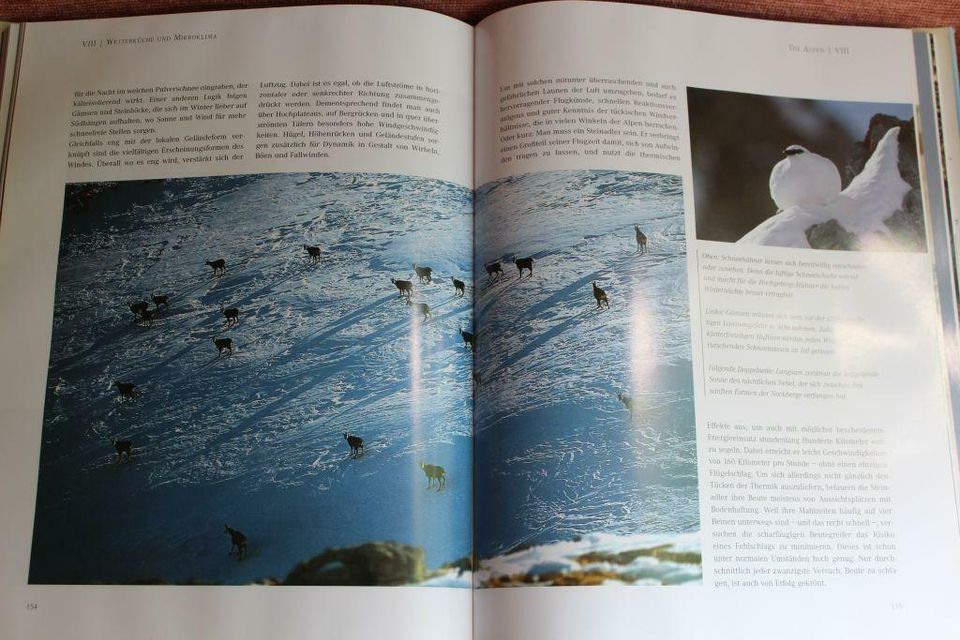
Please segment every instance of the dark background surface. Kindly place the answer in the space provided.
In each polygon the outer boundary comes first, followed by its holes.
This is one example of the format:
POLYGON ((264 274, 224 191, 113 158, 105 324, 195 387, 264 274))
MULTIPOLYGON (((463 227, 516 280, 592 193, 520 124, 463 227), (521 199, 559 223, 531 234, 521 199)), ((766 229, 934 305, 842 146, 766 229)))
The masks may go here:
MULTIPOLYGON (((957 26, 960 22, 960 0, 652 0, 641 4, 709 12, 738 16, 788 21, 895 27, 928 27, 957 26)), ((11 21, 35 21, 126 16, 225 9, 324 4, 342 4, 344 2, 253 0, 1 0, 0 5, 0 19, 11 21)), ((474 24, 495 11, 526 3, 515 0, 381 0, 371 2, 362 0, 354 4, 377 4, 409 6, 443 13, 474 24)))

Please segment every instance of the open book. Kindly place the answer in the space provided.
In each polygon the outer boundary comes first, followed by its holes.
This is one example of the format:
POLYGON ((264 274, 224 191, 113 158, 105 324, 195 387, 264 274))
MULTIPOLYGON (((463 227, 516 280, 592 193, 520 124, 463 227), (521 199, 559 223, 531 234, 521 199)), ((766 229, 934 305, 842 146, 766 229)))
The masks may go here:
POLYGON ((960 536, 957 495, 957 294, 951 209, 956 210, 958 137, 952 32, 832 27, 764 22, 618 4, 557 2, 500 11, 474 28, 436 14, 402 8, 334 6, 8 26, 3 41, 3 165, 0 261, 0 637, 7 638, 716 638, 954 638, 960 625, 960 536))

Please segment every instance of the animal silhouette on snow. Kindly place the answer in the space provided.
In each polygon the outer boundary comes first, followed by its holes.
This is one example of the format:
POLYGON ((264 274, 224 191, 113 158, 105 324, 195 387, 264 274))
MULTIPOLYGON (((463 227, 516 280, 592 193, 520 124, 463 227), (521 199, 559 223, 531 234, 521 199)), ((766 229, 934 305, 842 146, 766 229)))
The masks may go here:
POLYGON ((236 555, 236 559, 239 560, 247 556, 247 539, 245 535, 239 531, 225 524, 224 532, 230 536, 231 540, 231 547, 228 556, 236 555))
POLYGON ((435 465, 426 464, 421 462, 420 466, 428 480, 428 489, 435 485, 438 492, 445 486, 445 471, 443 467, 435 465))

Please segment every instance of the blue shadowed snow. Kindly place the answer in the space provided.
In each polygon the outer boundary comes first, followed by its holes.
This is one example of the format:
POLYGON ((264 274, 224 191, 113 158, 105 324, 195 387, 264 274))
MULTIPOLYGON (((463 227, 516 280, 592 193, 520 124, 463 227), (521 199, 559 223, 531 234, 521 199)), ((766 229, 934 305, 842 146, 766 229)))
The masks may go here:
POLYGON ((476 303, 478 336, 477 368, 481 377, 476 414, 476 552, 483 559, 515 548, 566 540, 589 534, 688 534, 699 530, 699 517, 684 220, 680 177, 611 171, 556 171, 512 177, 485 185, 477 193, 476 303), (533 276, 519 279, 513 258, 534 256, 533 276), (591 283, 595 281, 608 295, 611 309, 597 310, 591 283), (487 276, 484 265, 499 259, 506 275, 498 281, 487 276), (638 254, 633 224, 639 224, 648 239, 646 255, 638 254), (633 397, 634 419, 617 397, 619 392, 633 397))
POLYGON ((450 276, 468 280, 472 248, 472 197, 469 189, 439 181, 383 174, 272 174, 109 183, 83 207, 67 206, 61 241, 30 580, 34 583, 119 582, 157 577, 169 582, 243 583, 266 577, 283 577, 296 564, 330 547, 388 540, 424 547, 430 569, 468 554, 471 542, 471 357, 457 330, 471 323, 470 297, 455 298, 450 276), (422 324, 400 299, 389 278, 413 279, 412 262, 433 267, 434 284, 416 285, 413 300, 430 304, 433 319, 422 324), (171 296, 151 327, 135 323, 128 304, 155 294, 171 296), (249 539, 249 558, 241 562, 229 558, 225 522, 249 539), (420 461, 447 468, 446 489, 429 491, 420 461), (120 402, 112 381, 136 382, 142 392, 139 398, 120 402), (110 438, 133 440, 133 461, 119 463, 110 438), (351 459, 343 431, 364 437, 366 455, 351 459), (218 358, 213 337, 232 337, 235 353, 218 358), (219 304, 240 309, 239 324, 227 328, 219 304), (321 246, 320 264, 310 265, 303 244, 321 246), (226 273, 216 278, 204 260, 225 259, 226 273))

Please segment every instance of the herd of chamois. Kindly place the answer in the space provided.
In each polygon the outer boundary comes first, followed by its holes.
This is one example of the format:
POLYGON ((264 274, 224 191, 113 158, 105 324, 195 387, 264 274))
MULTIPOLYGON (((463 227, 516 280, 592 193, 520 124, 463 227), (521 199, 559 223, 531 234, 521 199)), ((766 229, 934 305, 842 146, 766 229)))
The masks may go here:
MULTIPOLYGON (((499 260, 486 263, 484 267, 489 281, 496 281, 505 276, 501 262, 499 260)), ((533 276, 534 257, 514 258, 514 263, 518 271, 518 279, 522 279, 524 270, 528 271, 529 278, 533 276)), ((610 306, 607 293, 593 281, 592 286, 592 291, 596 304, 597 309, 610 306)), ((646 253, 647 238, 638 225, 634 225, 635 239, 638 253, 642 255, 646 253)), ((405 288, 408 284, 407 295, 412 291, 412 283, 405 281, 393 281, 400 290, 402 295, 406 289, 401 288, 402 282, 405 288)))
MULTIPOLYGON (((146 326, 152 326, 154 319, 158 317, 161 308, 169 309, 171 299, 170 295, 151 295, 153 306, 142 300, 127 304, 134 316, 134 320, 146 326)), ((409 306, 425 320, 431 319, 430 307, 425 303, 415 303, 411 300, 414 287, 412 280, 390 279, 409 306)), ((224 532, 231 537, 231 548, 229 554, 239 560, 247 556, 247 537, 241 532, 225 524, 224 532)), ((446 472, 443 467, 420 462, 420 467, 427 479, 427 488, 443 489, 446 481, 446 472)), ((113 384, 117 389, 119 401, 134 400, 142 394, 139 386, 133 382, 116 380, 113 384)), ((116 452, 118 463, 123 461, 130 462, 134 453, 133 440, 112 438, 112 443, 116 452)), ((241 312, 238 307, 226 307, 221 302, 219 311, 224 318, 223 328, 235 328, 239 326, 241 312)), ((364 455, 364 440, 360 436, 344 432, 343 437, 349 448, 349 459, 364 455)), ((212 340, 219 357, 225 354, 232 355, 234 351, 233 338, 213 335, 212 340)), ((433 284, 433 271, 431 267, 413 264, 413 269, 418 279, 418 284, 433 284)), ((223 257, 213 260, 206 260, 205 265, 211 268, 213 277, 225 276, 227 264, 223 257)), ((302 249, 306 252, 309 265, 319 265, 321 260, 321 247, 304 244, 302 249)), ((451 276, 455 297, 465 297, 466 285, 464 281, 451 276)), ((474 334, 461 328, 460 334, 464 344, 473 350, 475 346, 474 334)))
MULTIPOLYGON (((592 284, 592 294, 596 304, 595 309, 610 308, 609 298, 606 291, 593 280, 592 284)), ((484 268, 487 275, 488 282, 496 282, 505 276, 502 265, 500 260, 485 263, 484 268)), ((518 271, 518 279, 522 279, 525 270, 529 272, 529 277, 533 276, 534 257, 516 258, 513 261, 518 271)), ((639 226, 635 223, 634 228, 636 247, 636 252, 640 255, 645 255, 647 246, 647 238, 639 226)), ((617 397, 624 407, 630 414, 632 419, 634 413, 634 402, 628 394, 618 393, 617 397)), ((472 346, 474 345, 474 335, 461 331, 464 341, 472 346)), ((480 379, 479 372, 474 372, 474 382, 479 385, 480 379)))
MULTIPOLYGON (((171 297, 165 294, 151 296, 153 308, 148 301, 139 300, 128 305, 136 320, 148 326, 152 325, 161 308, 169 309, 171 297)), ((431 310, 427 303, 413 302, 414 284, 412 279, 407 280, 391 278, 391 282, 413 312, 425 321, 431 319, 431 310)), ((239 560, 247 556, 247 536, 225 524, 224 532, 230 536, 231 546, 229 554, 239 560)), ((443 489, 446 481, 446 472, 443 467, 420 462, 420 467, 427 479, 427 488, 443 489)), ((142 394, 136 383, 118 380, 113 382, 121 401, 133 400, 142 394)), ((128 439, 111 439, 119 462, 125 460, 130 463, 134 450, 134 442, 128 439)), ((364 455, 364 439, 358 435, 344 432, 343 437, 349 449, 349 458, 356 458, 364 455)), ((235 328, 239 326, 241 313, 239 307, 225 307, 221 302, 220 311, 224 319, 224 328, 235 328)), ((232 338, 213 335, 212 339, 218 358, 226 352, 231 355, 235 352, 232 338)), ((518 272, 518 279, 523 279, 525 271, 530 279, 534 273, 534 257, 525 257, 512 260, 518 272)), ((413 270, 417 278, 417 285, 433 284, 433 271, 431 267, 413 263, 413 270)), ((592 285, 593 297, 596 303, 596 309, 609 308, 610 304, 607 292, 594 281, 592 285)), ((489 282, 497 281, 505 276, 500 260, 484 265, 489 282)), ((213 260, 205 260, 205 264, 212 269, 214 277, 224 276, 227 268, 226 259, 220 258, 213 260)), ((322 254, 320 246, 303 244, 310 265, 320 264, 322 254)), ((473 352, 476 348, 476 338, 474 333, 460 327, 459 332, 464 344, 473 352)), ((645 254, 647 239, 638 224, 634 228, 638 254, 645 254)), ((455 297, 464 297, 467 285, 464 281, 451 276, 455 297)), ((619 393, 618 398, 632 414, 633 406, 630 397, 619 393)), ((474 372, 474 382, 479 384, 479 376, 474 372)))

